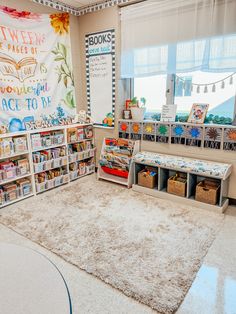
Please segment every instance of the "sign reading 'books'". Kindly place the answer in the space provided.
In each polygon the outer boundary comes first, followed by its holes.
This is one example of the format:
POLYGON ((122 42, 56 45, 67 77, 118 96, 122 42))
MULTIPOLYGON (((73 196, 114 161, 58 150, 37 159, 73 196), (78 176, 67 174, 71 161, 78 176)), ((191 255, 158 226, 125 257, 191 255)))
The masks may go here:
POLYGON ((75 113, 75 103, 74 80, 72 71, 70 45, 69 22, 69 14, 65 13, 51 14, 37 14, 24 11, 19 13, 17 10, 0 6, 0 122, 1 130, 13 132, 23 130, 33 124, 39 127, 43 125, 56 125, 63 124, 72 119, 75 113))
POLYGON ((114 126, 115 100, 115 35, 114 30, 110 30, 102 32, 86 35, 86 67, 87 89, 87 94, 88 112, 94 122, 99 125, 108 126, 114 126))

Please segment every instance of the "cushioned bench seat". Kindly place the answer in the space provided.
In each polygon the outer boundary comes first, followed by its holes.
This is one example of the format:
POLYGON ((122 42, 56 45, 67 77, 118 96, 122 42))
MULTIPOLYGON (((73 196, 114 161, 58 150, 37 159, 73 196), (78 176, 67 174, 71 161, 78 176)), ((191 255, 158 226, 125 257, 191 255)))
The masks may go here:
POLYGON ((214 162, 184 157, 171 155, 162 154, 150 152, 143 151, 136 154, 132 159, 137 163, 142 163, 146 165, 155 166, 159 166, 164 168, 196 174, 202 176, 212 177, 224 180, 228 178, 232 171, 232 165, 224 163, 214 162))

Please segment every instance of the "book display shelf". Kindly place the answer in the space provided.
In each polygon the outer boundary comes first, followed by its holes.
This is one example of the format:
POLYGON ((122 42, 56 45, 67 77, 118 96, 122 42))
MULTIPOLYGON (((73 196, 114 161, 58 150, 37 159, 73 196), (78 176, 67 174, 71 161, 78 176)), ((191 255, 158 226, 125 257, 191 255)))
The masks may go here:
POLYGON ((73 125, 68 125, 15 133, 9 133, 0 135, 0 208, 29 197, 68 183, 81 177, 95 172, 95 153, 93 129, 92 124, 75 124, 73 125))
POLYGON ((98 167, 98 174, 97 172, 98 179, 102 179, 127 186, 129 189, 132 185, 133 179, 133 169, 131 165, 132 159, 135 155, 135 154, 139 152, 140 148, 140 141, 134 141, 125 139, 105 138, 103 144, 98 167))

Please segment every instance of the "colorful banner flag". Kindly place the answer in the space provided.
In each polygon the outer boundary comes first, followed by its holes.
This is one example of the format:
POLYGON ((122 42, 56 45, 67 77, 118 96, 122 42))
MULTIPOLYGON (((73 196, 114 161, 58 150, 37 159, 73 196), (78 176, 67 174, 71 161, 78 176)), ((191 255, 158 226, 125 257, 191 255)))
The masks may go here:
POLYGON ((18 12, 17 10, 0 6, 0 125, 2 132, 6 130, 10 132, 14 132, 30 128, 37 128, 54 125, 66 124, 74 117, 76 110, 74 82, 74 78, 72 70, 70 44, 69 13, 43 14, 38 14, 27 12, 18 12))

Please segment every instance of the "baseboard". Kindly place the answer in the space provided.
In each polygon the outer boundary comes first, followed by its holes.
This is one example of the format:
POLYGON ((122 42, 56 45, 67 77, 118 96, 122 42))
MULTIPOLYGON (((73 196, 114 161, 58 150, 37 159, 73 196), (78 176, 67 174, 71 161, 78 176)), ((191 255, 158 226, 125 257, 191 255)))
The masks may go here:
POLYGON ((232 198, 229 198, 229 205, 231 205, 236 206, 236 199, 232 198))

